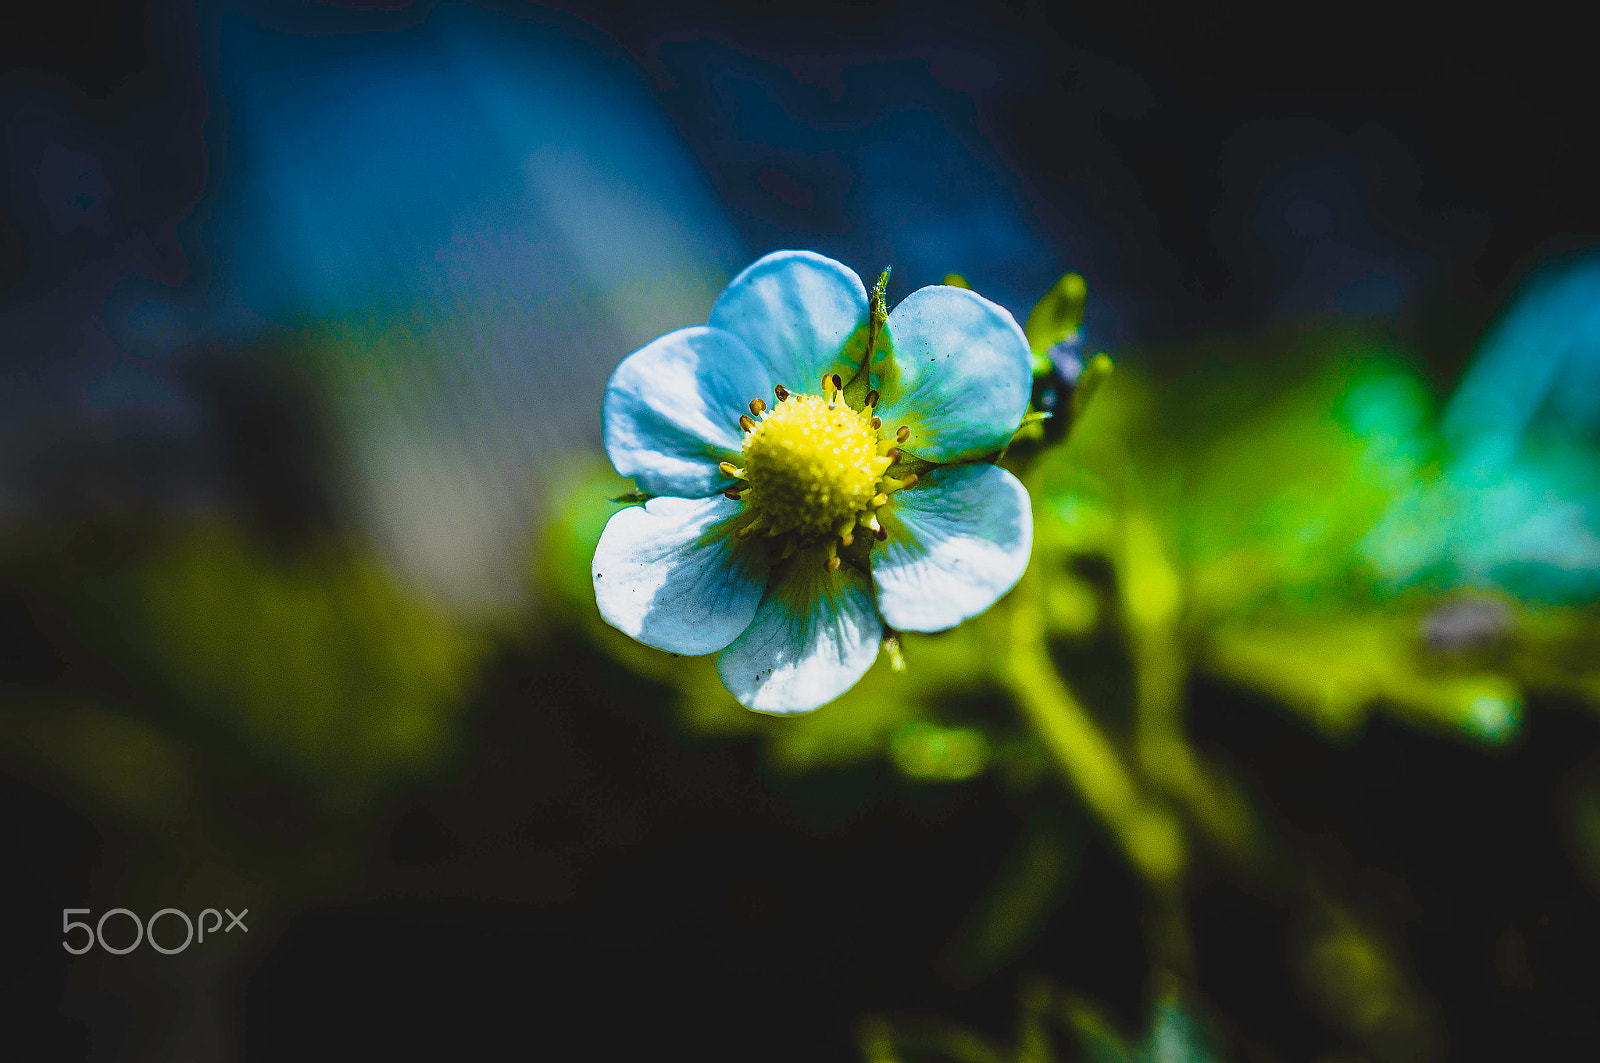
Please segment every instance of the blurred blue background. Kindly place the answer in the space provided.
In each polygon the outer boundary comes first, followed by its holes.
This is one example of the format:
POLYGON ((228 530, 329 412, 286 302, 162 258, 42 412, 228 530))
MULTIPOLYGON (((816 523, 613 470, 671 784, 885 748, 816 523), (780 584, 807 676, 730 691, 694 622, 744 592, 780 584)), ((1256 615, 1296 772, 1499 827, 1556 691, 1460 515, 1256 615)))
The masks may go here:
MULTIPOLYGON (((1593 903, 1600 848, 1593 724, 1600 662, 1600 220, 1581 42, 1530 11, 1479 25, 1376 7, 1318 12, 1121 5, 829 3, 775 13, 738 5, 70 0, 6 28, 0 100, 0 691, 0 759, 24 897, 7 930, 7 994, 35 1016, 30 1058, 235 1058, 297 1054, 317 1022, 350 1022, 313 999, 355 981, 350 1014, 381 1026, 336 1042, 358 1052, 461 1048, 452 1029, 390 1011, 486 1016, 549 993, 547 1055, 572 1036, 602 1056, 611 1023, 632 1021, 715 1056, 923 1058, 862 1016, 907 1013, 1008 1031, 1035 975, 1080 995, 1058 1007, 1092 1052, 1097 1023, 1181 1038, 1138 866, 1078 797, 925 765, 904 718, 864 737, 755 735, 693 708, 695 674, 627 668, 584 627, 561 575, 573 491, 606 487, 597 418, 605 378, 630 350, 704 315, 729 277, 767 250, 810 247, 871 275, 892 264, 891 302, 954 271, 1019 317, 1067 270, 1089 280, 1083 334, 1134 379, 1071 459, 1094 484, 1046 469, 1035 495, 1061 523, 1058 609, 1096 615, 1053 650, 1091 702, 1155 675, 1198 717, 1182 741, 1303 767, 1327 789, 1259 777, 1250 800, 1278 870, 1264 878, 1225 841, 1194 866, 1188 911, 1199 962, 1173 975, 1236 1058, 1409 1059, 1571 1053, 1599 1033, 1579 1002, 1593 981, 1553 938, 1600 943, 1593 903), (1480 811, 1546 831, 1523 882, 1430 919, 1428 900, 1476 865, 1459 851, 1407 866, 1355 811, 1364 785, 1398 762, 1416 765, 1376 819, 1424 791, 1489 788, 1480 811), (261 929, 248 946, 183 962, 62 954, 54 909, 218 905, 254 897, 261 929), (1387 627, 1292 658, 1263 634, 1262 609, 1357 600, 1387 627), (1153 662, 1138 582, 1159 561, 1183 587, 1189 666, 1153 662), (1159 546, 1105 546, 1075 513, 1103 511, 1159 546), (1003 908, 1005 948, 941 944, 1003 908), (1454 686, 1438 676, 1487 646, 1499 655, 1454 686), (1356 703, 1399 706, 1353 739, 1356 703), (1440 940, 1488 943, 1480 971, 1440 940), (1443 653, 1394 679, 1419 639, 1443 653), (501 976, 505 940, 534 971, 501 976), (1429 726, 1512 748, 1452 745, 1429 726), (932 880, 912 917, 892 913, 932 880), (411 935, 416 968, 389 950, 411 935)), ((950 705, 936 691, 910 709, 1005 749, 1006 709, 950 705)), ((1228 838, 1225 784, 1170 796, 1228 838)), ((1466 813, 1418 804, 1407 830, 1466 813)))

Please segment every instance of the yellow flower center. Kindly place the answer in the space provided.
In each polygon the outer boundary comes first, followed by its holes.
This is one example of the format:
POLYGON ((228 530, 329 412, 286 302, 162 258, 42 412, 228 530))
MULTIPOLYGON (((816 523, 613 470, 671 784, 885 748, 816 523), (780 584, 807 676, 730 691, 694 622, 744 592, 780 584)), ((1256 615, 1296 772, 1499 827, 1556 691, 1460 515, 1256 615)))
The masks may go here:
POLYGON ((834 532, 843 522, 853 522, 878 492, 877 482, 890 463, 878 451, 878 435, 868 417, 842 403, 832 403, 818 395, 794 394, 764 414, 746 436, 743 447, 745 476, 750 486, 745 497, 752 513, 776 534, 793 533, 803 540, 818 540, 834 532))
POLYGON ((779 540, 783 556, 825 542, 828 571, 839 566, 838 549, 852 546, 856 527, 864 527, 880 540, 886 534, 875 513, 894 491, 915 486, 916 474, 895 478, 886 473, 901 457, 896 445, 906 442, 910 432, 904 426, 885 438, 881 419, 873 415, 879 393, 869 391, 860 410, 846 404, 838 375, 825 375, 820 395, 792 393, 781 386, 775 389, 778 402, 770 410, 761 398, 750 402, 751 416, 742 416, 744 468, 722 462, 722 473, 741 482, 726 494, 745 503, 745 521, 738 534, 745 539, 759 532, 768 540, 779 540))

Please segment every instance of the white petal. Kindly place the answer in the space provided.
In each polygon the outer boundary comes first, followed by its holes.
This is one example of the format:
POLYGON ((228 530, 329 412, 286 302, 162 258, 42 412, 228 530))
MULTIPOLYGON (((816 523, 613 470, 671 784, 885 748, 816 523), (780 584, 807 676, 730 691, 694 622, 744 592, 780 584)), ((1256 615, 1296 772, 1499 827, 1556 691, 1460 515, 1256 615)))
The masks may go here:
POLYGON ((866 577, 846 564, 831 574, 826 572, 821 551, 805 551, 792 558, 787 569, 770 590, 750 626, 719 658, 718 671, 730 692, 747 708, 774 714, 805 713, 817 708, 850 689, 872 665, 879 649, 882 627, 866 577))
POLYGON ((643 643, 671 652, 689 655, 708 654, 726 647, 752 622, 766 586, 767 566, 760 552, 742 548, 725 523, 739 512, 739 504, 721 496, 700 500, 663 497, 617 512, 604 528, 592 564, 592 576, 601 616, 609 623, 643 643))
POLYGON ((895 493, 891 504, 878 511, 889 538, 872 550, 872 567, 880 611, 891 628, 924 632, 944 630, 985 611, 1016 584, 1027 566, 1032 544, 1032 521, 1027 491, 1011 473, 991 464, 935 468, 913 489, 895 493))
POLYGON ((739 335, 767 367, 774 383, 802 393, 817 393, 823 372, 839 372, 848 379, 854 367, 838 359, 847 341, 865 323, 868 305, 867 293, 858 274, 837 261, 810 251, 778 251, 763 257, 736 276, 711 309, 710 325, 739 335))
POLYGON ((641 490, 652 494, 702 498, 725 490, 731 482, 717 470, 720 461, 739 459, 743 435, 738 422, 752 398, 770 398, 772 383, 761 363, 738 337, 717 329, 699 326, 672 331, 630 355, 615 370, 607 386, 602 409, 603 443, 619 474, 634 478, 641 490))
POLYGON ((893 345, 894 366, 886 368, 879 386, 883 397, 876 411, 889 426, 909 426, 913 433, 904 447, 913 454, 942 463, 985 456, 1001 449, 1019 426, 1031 393, 1031 355, 1025 335, 1007 310, 965 289, 932 285, 912 293, 890 313, 887 326, 893 345))

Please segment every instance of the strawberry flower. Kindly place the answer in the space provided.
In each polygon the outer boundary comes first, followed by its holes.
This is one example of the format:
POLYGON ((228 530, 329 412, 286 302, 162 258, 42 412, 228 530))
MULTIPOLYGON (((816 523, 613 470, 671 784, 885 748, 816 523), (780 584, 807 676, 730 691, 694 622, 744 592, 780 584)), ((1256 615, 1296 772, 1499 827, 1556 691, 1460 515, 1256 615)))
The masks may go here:
POLYGON ((708 325, 677 329, 640 349, 621 362, 608 383, 602 409, 604 446, 615 468, 652 498, 613 515, 597 546, 591 573, 604 620, 645 644, 685 656, 721 652, 717 670, 729 690, 747 708, 778 715, 812 711, 850 689, 872 665, 886 630, 938 632, 985 611, 1020 579, 1029 558, 1033 526, 1026 489, 992 461, 1020 424, 1031 392, 1031 355, 1024 335, 1008 311, 966 289, 936 285, 916 291, 885 316, 879 288, 871 298, 854 271, 812 251, 780 251, 763 257, 738 275, 713 305, 708 325))

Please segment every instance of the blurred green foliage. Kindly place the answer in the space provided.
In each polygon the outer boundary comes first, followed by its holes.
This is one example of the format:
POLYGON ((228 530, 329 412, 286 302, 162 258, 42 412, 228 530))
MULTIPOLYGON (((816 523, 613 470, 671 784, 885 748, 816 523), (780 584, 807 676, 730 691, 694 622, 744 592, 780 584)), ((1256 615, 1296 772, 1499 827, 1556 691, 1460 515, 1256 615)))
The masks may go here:
POLYGON ((1164 995, 1152 1006, 1143 1035, 1130 1036, 1117 1030, 1093 1003, 1037 980, 1022 989, 1013 1043, 1001 1044, 957 1025, 923 1020, 892 1020, 878 1016, 864 1021, 857 1032, 863 1063, 1054 1063, 1061 1060, 1082 1059, 1092 1063, 1221 1063, 1210 1048, 1208 1035, 1175 995, 1164 995))
POLYGON ((200 896, 220 874, 240 896, 339 880, 364 855, 349 842, 390 791, 435 769, 452 746, 464 690, 481 659, 483 644, 399 584, 375 555, 348 543, 273 544, 233 520, 219 516, 144 528, 89 526, 32 529, 9 538, 0 581, 35 604, 54 651, 65 657, 61 679, 12 692, 0 721, 0 742, 11 769, 43 778, 77 805, 161 846, 144 850, 151 873, 174 878, 174 887, 200 896))
MULTIPOLYGON (((946 633, 899 635, 903 670, 884 660, 839 701, 795 719, 744 711, 718 681, 713 657, 682 658, 639 645, 599 619, 589 571, 595 543, 629 486, 595 458, 572 457, 530 575, 539 607, 509 639, 556 647, 576 634, 626 670, 659 684, 687 736, 755 741, 779 778, 881 760, 918 792, 992 782, 1027 808, 1017 840, 942 951, 941 976, 952 986, 976 986, 1020 957, 1072 890, 1092 832, 1102 832, 1141 883, 1153 977, 1146 1030, 1128 1035, 1093 1004, 1042 982, 1025 986, 1011 1043, 935 1020, 873 1017, 860 1026, 860 1053, 874 1063, 915 1060, 1146 1063, 1217 1060, 1189 987, 1197 964, 1183 899, 1196 877, 1220 865, 1298 896, 1292 949, 1300 994, 1373 1060, 1425 1060, 1439 1055, 1438 1022, 1390 930, 1317 871, 1294 865, 1247 785, 1189 738, 1190 692, 1202 680, 1256 693, 1334 746, 1354 742, 1375 712, 1468 749, 1497 750, 1518 742, 1529 700, 1548 694, 1600 708, 1600 628, 1592 515, 1600 497, 1600 440, 1555 388, 1584 368, 1568 338, 1513 322, 1497 332, 1454 400, 1441 405, 1400 344, 1354 326, 1292 327, 1149 360, 1191 367, 1175 377, 1093 356, 1057 414, 1071 429, 1060 444, 1030 420, 1002 459, 1028 486, 1035 513, 1034 553, 1026 576, 994 609, 946 633), (1529 391, 1514 372, 1548 336, 1558 358, 1529 391)), ((11 690, 0 741, 8 766, 164 847, 197 898, 218 875, 240 896, 306 882, 350 882, 387 798, 447 765, 485 660, 508 636, 473 630, 402 584, 370 545, 321 537, 284 545, 223 514, 150 525, 14 527, 0 550, 0 579, 61 659, 55 679, 11 690), (275 826, 240 808, 243 793, 280 809, 275 826)), ((1069 274, 1028 315, 1028 337, 1046 375, 1055 345, 1079 341, 1085 286, 1069 274)), ((1559 828, 1582 874, 1600 891, 1600 774, 1571 784, 1559 828)), ((1538 306, 1588 306, 1555 282, 1538 306)))
POLYGON ((1412 483, 1436 470, 1441 456, 1427 392, 1396 351, 1361 333, 1295 335, 1265 359, 1256 350, 1217 350, 1218 368, 1170 389, 1126 368, 1111 379, 1065 445, 1012 459, 1034 498, 1037 537, 1029 575, 1000 607, 948 633, 901 638, 909 669, 902 675, 880 666, 835 705, 800 719, 776 721, 742 711, 715 683, 710 659, 675 659, 632 642, 599 622, 583 566, 622 486, 603 477, 585 481, 566 496, 545 554, 545 571, 561 605, 619 660, 675 686, 683 720, 704 733, 762 733, 775 763, 795 770, 886 754, 910 779, 957 780, 1047 748, 1152 882, 1177 877, 1184 859, 1179 810, 1212 842, 1238 850, 1255 830, 1232 785, 1203 763, 1182 737, 1182 690, 1191 673, 1206 672, 1250 685, 1281 699, 1332 738, 1350 734, 1375 709, 1476 741, 1503 742, 1515 735, 1524 682, 1561 682, 1587 690, 1597 671, 1562 671, 1563 648, 1594 635, 1592 611, 1525 610, 1512 598, 1386 583, 1361 553, 1372 528, 1412 483), (1124 644, 1129 705, 1088 711, 1052 655, 1109 638, 1124 644), (1504 612, 1508 647, 1486 653, 1429 643, 1429 621, 1483 601, 1504 612), (966 719, 961 705, 998 697, 1015 700, 1019 714, 966 719), (1100 716, 1132 720, 1121 731, 1100 716))
MULTIPOLYGON (((678 659, 641 646, 605 626, 596 615, 584 565, 623 485, 601 476, 575 482, 558 501, 544 568, 557 608, 618 660, 673 687, 683 725, 702 734, 758 734, 776 767, 796 772, 883 756, 911 783, 952 785, 991 772, 1016 790, 1033 789, 1049 766, 1108 831, 1151 891, 1151 945, 1158 969, 1181 974, 1193 962, 1177 899, 1198 850, 1249 867, 1272 861, 1272 845, 1241 786, 1186 738, 1185 690, 1200 675, 1265 693, 1333 742, 1349 742, 1374 711, 1466 743, 1494 746, 1516 741, 1528 691, 1577 695, 1600 707, 1600 610, 1583 594, 1528 596, 1529 580, 1451 562, 1484 552, 1510 555, 1527 522, 1493 520, 1508 475, 1526 484, 1583 483, 1576 474, 1540 477, 1521 465, 1473 480, 1408 352, 1377 333, 1331 324, 1221 342, 1169 362, 1199 367, 1173 380, 1091 358, 1092 403, 1074 402, 1070 438, 1053 448, 1025 427, 1004 460, 1027 484, 1036 513, 1034 555, 1023 581, 990 612, 941 635, 903 634, 904 673, 882 663, 838 701, 798 720, 743 712, 715 680, 711 658, 678 659), (1410 543, 1431 551, 1432 561, 1401 572, 1391 560, 1410 543), (1457 522, 1432 529, 1443 509, 1457 522)), ((1302 982, 1328 1018, 1382 1059, 1427 1059, 1430 1023, 1395 949, 1348 913, 1324 903, 1326 917, 1304 942, 1302 982)), ((1027 833, 952 954, 955 976, 974 976, 1005 961, 1069 887, 1073 842, 1037 825, 1027 833)), ((1177 1005, 1157 1012, 1144 1044, 1132 1048, 1069 1008, 1089 1059, 1214 1059, 1188 1040, 1189 1023, 1177 1005)), ((880 1022, 861 1041, 866 1060, 933 1058, 959 1060, 1050 1059, 1026 1045, 1005 1052, 958 1031, 906 1042, 880 1022)), ((1036 356, 1077 333, 1083 305, 1082 279, 1070 275, 1043 297, 1027 321, 1036 356)), ((1598 852, 1592 794, 1577 803, 1574 832, 1598 852)), ((1569 472, 1574 453, 1596 461, 1594 445, 1567 442, 1559 455, 1569 472)), ((1587 573, 1568 571, 1568 588, 1586 587, 1587 573)))
MULTIPOLYGON (((1208 772, 1181 737, 1181 701, 1188 676, 1201 671, 1246 684, 1279 698, 1332 738, 1350 734, 1372 710, 1490 744, 1515 737, 1526 683, 1554 685, 1594 695, 1600 664, 1580 652, 1597 633, 1593 607, 1526 604, 1495 588, 1439 588, 1424 581, 1396 586, 1377 571, 1363 549, 1379 523, 1416 483, 1438 475, 1444 452, 1428 391, 1394 347, 1362 332, 1332 331, 1280 336, 1265 354, 1255 344, 1214 348, 1216 367, 1169 388, 1127 367, 1114 376, 1062 446, 1010 459, 1029 487, 1036 510, 1036 543, 1028 577, 1000 607, 948 633, 902 636, 907 673, 880 667, 832 707, 799 719, 775 721, 742 711, 710 681, 710 659, 682 660, 641 647, 600 624, 579 560, 588 557, 622 484, 591 478, 565 495, 546 555, 546 571, 563 604, 611 652, 632 666, 675 684, 683 718, 699 731, 762 733, 776 763, 796 769, 884 754, 913 779, 960 779, 1005 761, 1020 735, 991 714, 975 730, 959 709, 963 699, 1011 695, 1046 746, 1052 733, 1080 747, 1070 755, 1075 783, 1103 796, 1096 804, 1127 839, 1163 833, 1156 807, 1175 800, 1215 842, 1242 845, 1252 829, 1225 781, 1208 772), (1124 735, 1089 717, 1070 690, 1081 678, 1044 664, 1057 650, 1107 637, 1123 642, 1128 657, 1132 728, 1124 735), (1495 628, 1452 641, 1450 621, 1472 624, 1474 610, 1495 628), (933 756, 954 757, 966 767, 933 766, 933 756)), ((1136 861, 1157 877, 1182 860, 1169 837, 1136 861)))

